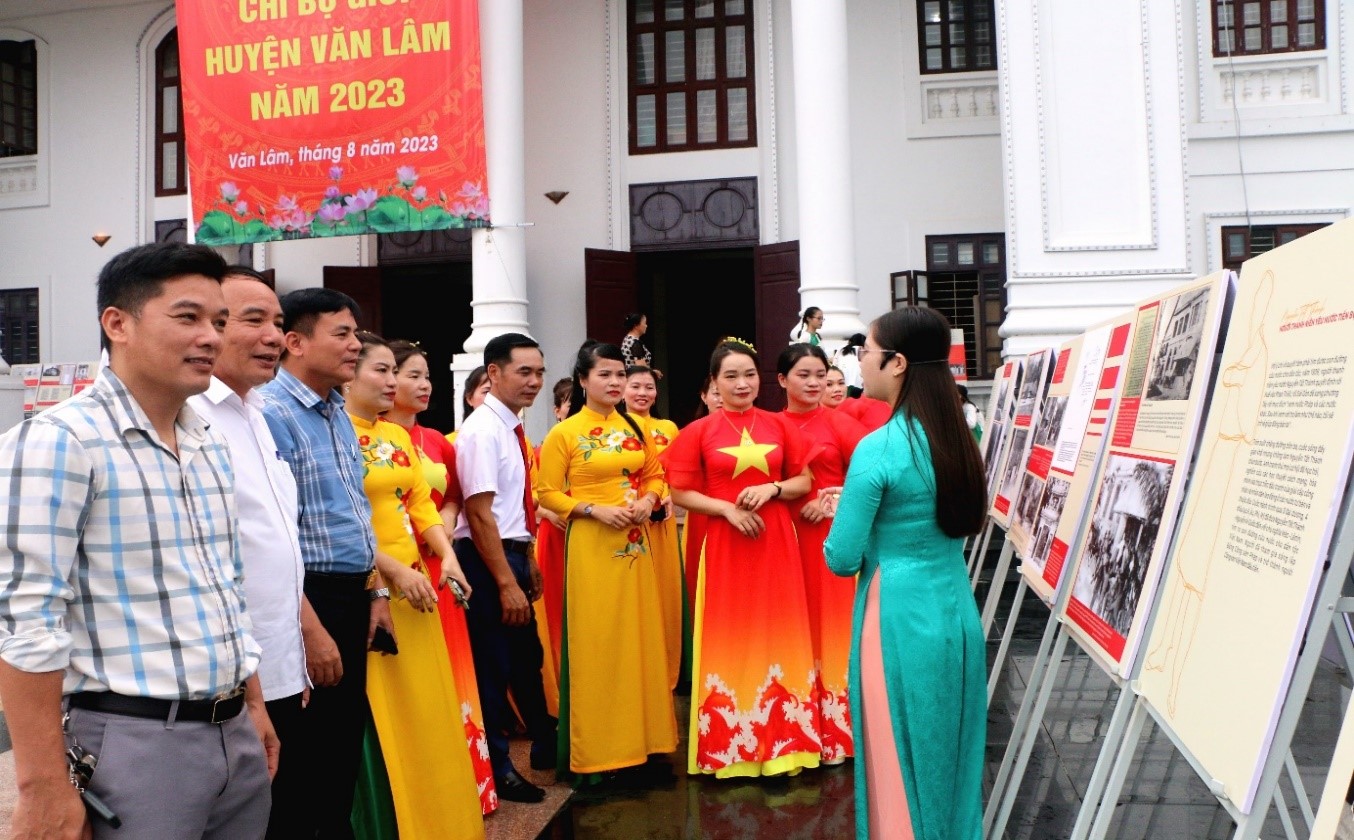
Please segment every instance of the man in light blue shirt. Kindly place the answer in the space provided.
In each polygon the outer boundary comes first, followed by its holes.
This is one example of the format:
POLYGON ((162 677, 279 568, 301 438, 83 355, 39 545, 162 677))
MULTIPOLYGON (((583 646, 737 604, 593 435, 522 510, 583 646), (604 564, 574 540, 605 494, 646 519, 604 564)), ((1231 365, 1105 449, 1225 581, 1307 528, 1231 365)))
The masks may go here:
POLYGON ((288 463, 297 483, 299 503, 299 538, 305 570, 302 628, 308 667, 314 688, 295 740, 305 763, 306 796, 281 805, 290 809, 285 820, 307 837, 351 837, 350 814, 369 709, 365 693, 367 650, 378 624, 393 635, 386 589, 375 570, 375 542, 370 523, 371 508, 363 487, 361 450, 338 388, 354 378, 361 344, 357 337, 358 306, 348 295, 326 288, 296 290, 282 297, 284 354, 277 377, 259 389, 265 400, 264 413, 282 459, 288 463))

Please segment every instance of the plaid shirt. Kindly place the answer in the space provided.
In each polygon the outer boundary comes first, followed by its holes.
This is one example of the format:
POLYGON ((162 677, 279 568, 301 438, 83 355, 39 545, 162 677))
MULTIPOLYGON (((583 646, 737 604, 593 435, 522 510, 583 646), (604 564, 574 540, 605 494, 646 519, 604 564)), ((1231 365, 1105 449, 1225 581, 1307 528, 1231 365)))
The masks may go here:
POLYGON ((279 449, 279 454, 290 466, 297 482, 299 502, 299 535, 303 561, 307 571, 330 573, 368 573, 374 566, 375 542, 371 524, 371 507, 363 485, 363 460, 353 425, 344 410, 344 398, 334 389, 326 401, 287 370, 281 368, 274 379, 257 390, 265 399, 264 414, 279 449))
POLYGON ((104 370, 91 388, 0 435, 0 483, 8 497, 0 569, 0 658, 28 673, 64 670, 64 692, 107 690, 126 695, 172 699, 204 699, 228 694, 256 671, 262 653, 249 632, 237 545, 234 481, 227 449, 188 406, 176 417, 177 457, 160 440, 145 413, 111 370, 104 370))

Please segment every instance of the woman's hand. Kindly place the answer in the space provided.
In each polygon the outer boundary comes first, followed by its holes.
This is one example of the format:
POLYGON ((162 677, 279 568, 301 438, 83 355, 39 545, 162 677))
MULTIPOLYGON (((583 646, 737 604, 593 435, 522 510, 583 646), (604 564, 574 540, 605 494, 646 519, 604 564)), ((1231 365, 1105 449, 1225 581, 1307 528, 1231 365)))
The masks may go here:
POLYGON ((807 522, 816 524, 822 521, 826 516, 819 499, 814 499, 803 506, 800 515, 807 522))
POLYGON ((724 518, 737 530, 747 538, 757 538, 765 529, 764 520, 754 511, 745 510, 736 506, 730 506, 724 512, 724 518))
POLYGON ((542 519, 562 531, 566 530, 567 526, 566 522, 557 515, 543 507, 539 508, 542 519))
POLYGON ((456 558, 453 554, 442 559, 441 571, 438 583, 438 589, 446 588, 452 580, 456 581, 461 588, 465 599, 469 601, 472 589, 456 558))
POLYGON ((824 517, 834 517, 836 512, 838 503, 843 489, 841 486, 825 487, 820 490, 815 501, 824 517))
POLYGON ((618 530, 630 528, 633 524, 630 507, 607 506, 595 505, 589 515, 593 519, 600 522, 608 527, 618 530))
POLYGON ((769 483, 749 486, 740 492, 736 501, 738 507, 744 510, 754 512, 759 510, 768 501, 779 496, 781 491, 778 485, 774 483, 769 483))
POLYGON ((393 570, 394 575, 386 575, 388 583, 398 590, 400 597, 406 598, 412 607, 421 612, 430 612, 436 609, 437 596, 430 580, 422 573, 405 565, 393 570))
POLYGON ((636 525, 641 525, 649 521, 657 500, 655 494, 648 493, 628 505, 631 518, 630 523, 636 525))

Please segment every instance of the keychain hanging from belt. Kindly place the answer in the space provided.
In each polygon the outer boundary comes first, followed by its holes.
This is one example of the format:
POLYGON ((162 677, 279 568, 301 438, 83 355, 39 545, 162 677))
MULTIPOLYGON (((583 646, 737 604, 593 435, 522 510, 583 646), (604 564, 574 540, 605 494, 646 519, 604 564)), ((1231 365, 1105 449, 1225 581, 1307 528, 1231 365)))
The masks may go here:
POLYGON ((98 762, 97 756, 84 750, 75 739, 70 730, 70 715, 65 713, 62 720, 62 731, 69 737, 70 745, 66 751, 70 782, 79 793, 87 809, 94 815, 102 819, 115 829, 121 827, 121 819, 98 796, 88 789, 98 762))

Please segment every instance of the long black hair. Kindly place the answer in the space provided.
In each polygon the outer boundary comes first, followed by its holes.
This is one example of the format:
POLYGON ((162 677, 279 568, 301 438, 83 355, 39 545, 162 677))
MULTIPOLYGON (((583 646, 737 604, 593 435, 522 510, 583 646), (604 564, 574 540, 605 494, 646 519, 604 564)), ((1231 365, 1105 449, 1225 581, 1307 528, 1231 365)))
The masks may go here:
MULTIPOLYGON (((579 348, 573 370, 569 416, 577 414, 587 402, 586 394, 581 381, 588 376, 599 360, 603 359, 620 362, 624 365, 624 357, 620 348, 615 345, 588 339, 579 348)), ((626 412, 623 401, 616 406, 616 410, 630 426, 642 443, 646 440, 637 422, 626 412)))
MULTIPOLYGON (((883 314, 871 324, 870 331, 882 351, 879 363, 882 369, 894 354, 901 354, 907 362, 900 393, 893 410, 919 421, 927 437, 935 478, 937 524, 950 537, 972 536, 981 530, 986 513, 985 473, 977 444, 964 419, 960 402, 955 398, 956 384, 948 364, 950 344, 950 326, 943 313, 927 307, 908 306, 883 314)), ((874 365, 875 359, 867 356, 862 363, 874 365)))

